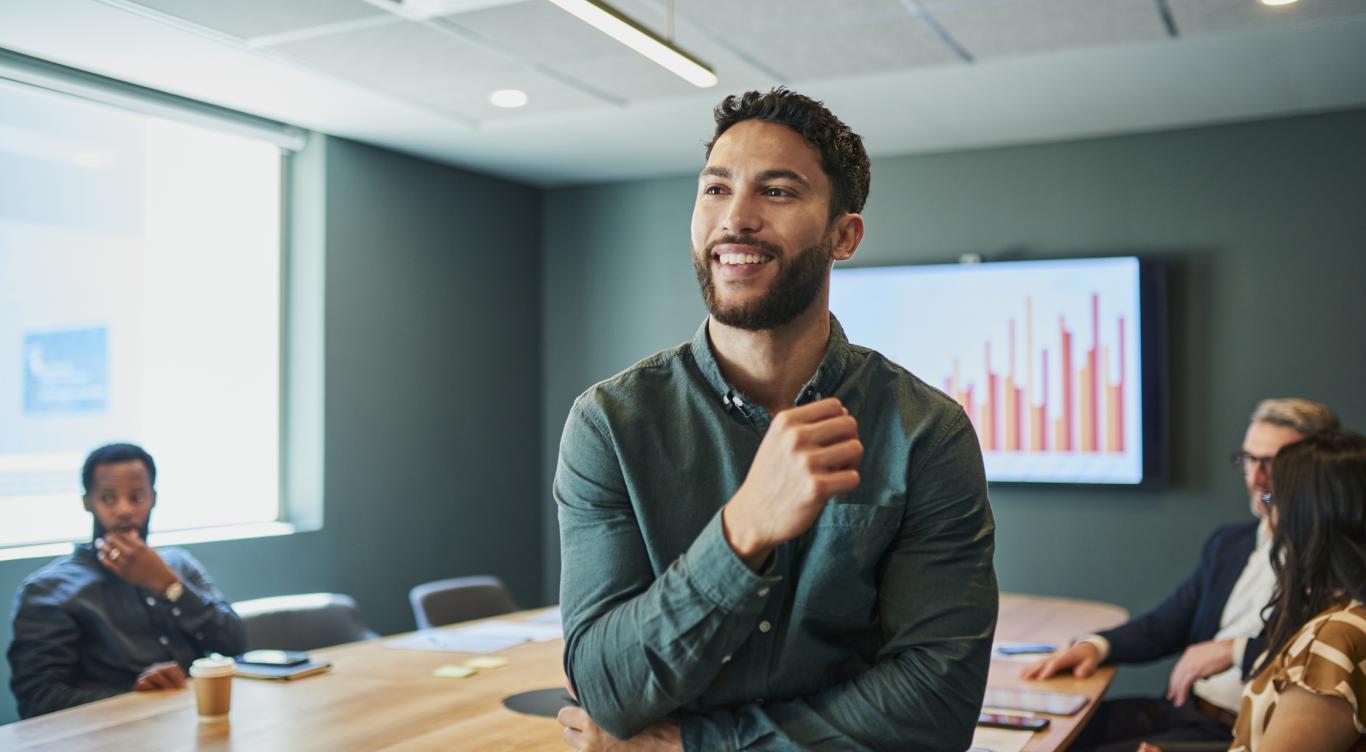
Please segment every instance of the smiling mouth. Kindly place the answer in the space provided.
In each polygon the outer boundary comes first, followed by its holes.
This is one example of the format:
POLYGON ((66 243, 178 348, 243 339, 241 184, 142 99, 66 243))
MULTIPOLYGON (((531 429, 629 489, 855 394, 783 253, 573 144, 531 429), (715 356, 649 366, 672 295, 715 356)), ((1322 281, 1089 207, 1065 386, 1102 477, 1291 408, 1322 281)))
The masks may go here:
POLYGON ((772 261, 772 257, 766 255, 754 253, 728 252, 713 254, 713 258, 719 263, 726 266, 759 265, 772 261))

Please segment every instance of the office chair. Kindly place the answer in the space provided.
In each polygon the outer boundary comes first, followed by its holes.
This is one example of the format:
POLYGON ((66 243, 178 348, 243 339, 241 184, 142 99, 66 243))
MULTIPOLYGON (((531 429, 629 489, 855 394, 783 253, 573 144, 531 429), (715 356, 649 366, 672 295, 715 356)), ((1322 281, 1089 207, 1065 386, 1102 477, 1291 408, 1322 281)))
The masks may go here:
POLYGON ((305 651, 354 641, 374 639, 380 636, 364 624, 354 599, 344 594, 326 593, 312 593, 261 598, 234 603, 233 608, 244 620, 247 632, 247 649, 273 649, 305 651))
POLYGON ((435 581, 419 585, 411 589, 409 596, 418 628, 425 629, 465 621, 495 616, 519 610, 518 606, 500 579, 492 576, 472 576, 435 581))

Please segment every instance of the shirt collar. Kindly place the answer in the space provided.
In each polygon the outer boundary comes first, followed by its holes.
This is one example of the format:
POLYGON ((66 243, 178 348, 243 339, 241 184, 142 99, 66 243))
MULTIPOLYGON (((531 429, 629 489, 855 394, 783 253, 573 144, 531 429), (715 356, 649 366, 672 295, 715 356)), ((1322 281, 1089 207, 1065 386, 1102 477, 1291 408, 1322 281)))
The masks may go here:
POLYGON ((1260 521, 1256 531, 1256 542, 1255 547, 1260 550, 1263 549, 1269 549, 1272 539, 1272 532, 1270 528, 1268 517, 1263 517, 1260 521))
MULTIPOLYGON (((824 356, 812 376, 800 391, 795 404, 818 400, 833 394, 842 380, 849 357, 850 346, 841 324, 834 315, 830 313, 830 332, 824 356)), ((704 378, 727 408, 735 407, 746 413, 750 408, 751 399, 728 383, 722 375, 708 337, 709 318, 702 322, 692 341, 691 348, 692 354, 704 378)))

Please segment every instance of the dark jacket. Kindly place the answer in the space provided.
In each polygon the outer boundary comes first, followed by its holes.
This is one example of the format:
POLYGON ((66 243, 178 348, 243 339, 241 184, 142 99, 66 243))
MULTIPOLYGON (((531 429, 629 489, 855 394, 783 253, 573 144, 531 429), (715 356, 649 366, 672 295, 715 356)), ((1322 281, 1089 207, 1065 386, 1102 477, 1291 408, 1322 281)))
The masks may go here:
MULTIPOLYGON (((1181 653, 1190 645, 1214 639, 1227 601, 1256 544, 1257 521, 1220 527, 1206 540, 1197 569, 1157 608, 1116 628, 1098 633, 1110 642, 1109 663, 1146 663, 1181 653)), ((1264 632, 1248 641, 1242 665, 1242 671, 1245 681, 1255 660, 1265 648, 1266 636, 1264 632)))

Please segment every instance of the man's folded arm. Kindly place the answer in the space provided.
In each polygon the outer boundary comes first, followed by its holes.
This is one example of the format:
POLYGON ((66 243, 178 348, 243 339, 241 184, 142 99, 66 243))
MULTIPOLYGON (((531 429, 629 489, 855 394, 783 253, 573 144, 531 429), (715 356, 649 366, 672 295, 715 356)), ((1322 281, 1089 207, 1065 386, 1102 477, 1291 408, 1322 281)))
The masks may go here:
POLYGON ((685 750, 831 749, 948 750, 959 752, 969 746, 985 690, 999 599, 993 564, 994 530, 976 436, 961 417, 946 424, 943 437, 924 463, 912 469, 910 497, 902 526, 879 582, 879 611, 883 643, 874 665, 865 672, 810 695, 785 701, 769 701, 683 718, 681 726, 685 750))
POLYGON ((565 671, 580 703, 597 724, 618 738, 630 737, 701 695, 721 670, 727 657, 751 634, 763 604, 756 592, 771 581, 749 570, 726 544, 718 511, 688 550, 663 572, 654 572, 610 442, 581 399, 571 412, 564 433, 554 487, 559 516, 562 558, 561 603, 565 632, 565 671))
POLYGON ((16 699, 20 718, 29 718, 120 694, 132 688, 94 688, 78 686, 75 680, 78 674, 80 633, 78 624, 61 606, 48 588, 38 583, 30 583, 23 588, 15 602, 13 640, 7 652, 11 667, 11 687, 16 699))
POLYGON ((215 652, 227 655, 238 655, 246 651, 246 629, 243 621, 223 595, 215 586, 200 563, 182 549, 176 569, 186 590, 174 605, 178 611, 177 620, 181 630, 206 652, 215 652))

